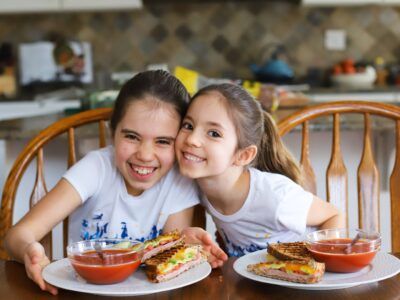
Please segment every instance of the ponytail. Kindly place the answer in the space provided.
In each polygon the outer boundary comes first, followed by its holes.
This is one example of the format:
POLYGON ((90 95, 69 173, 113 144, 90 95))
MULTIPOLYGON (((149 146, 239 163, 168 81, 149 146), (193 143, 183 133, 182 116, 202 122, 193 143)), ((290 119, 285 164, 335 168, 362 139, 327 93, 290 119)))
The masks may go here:
POLYGON ((279 135, 274 121, 268 112, 263 112, 264 126, 264 133, 259 146, 259 150, 255 167, 260 170, 284 175, 288 177, 298 184, 302 183, 301 173, 300 168, 292 155, 283 143, 279 135))

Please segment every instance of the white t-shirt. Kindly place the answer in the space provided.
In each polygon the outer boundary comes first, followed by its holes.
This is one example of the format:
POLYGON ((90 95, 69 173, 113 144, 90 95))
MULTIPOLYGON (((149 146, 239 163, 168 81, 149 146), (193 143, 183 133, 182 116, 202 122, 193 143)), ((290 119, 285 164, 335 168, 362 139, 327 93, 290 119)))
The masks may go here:
POLYGON ((195 183, 191 180, 180 175, 178 167, 174 166, 164 177, 151 188, 144 191, 140 196, 133 196, 127 193, 126 185, 121 174, 117 169, 114 162, 114 148, 111 146, 89 153, 66 172, 64 178, 70 182, 78 192, 82 200, 82 205, 69 216, 69 241, 98 238, 121 238, 142 241, 154 238, 159 235, 167 219, 170 215, 183 210, 199 203, 199 192, 195 183))
POLYGON ((266 248, 268 243, 296 241, 300 240, 306 232, 307 228, 306 224, 307 216, 313 197, 311 193, 306 191, 300 186, 288 178, 282 175, 265 172, 260 171, 254 168, 249 168, 250 174, 250 188, 248 196, 243 205, 238 211, 231 215, 224 215, 219 212, 213 207, 205 196, 201 200, 212 217, 221 236, 224 240, 229 256, 239 256, 262 249, 266 248))

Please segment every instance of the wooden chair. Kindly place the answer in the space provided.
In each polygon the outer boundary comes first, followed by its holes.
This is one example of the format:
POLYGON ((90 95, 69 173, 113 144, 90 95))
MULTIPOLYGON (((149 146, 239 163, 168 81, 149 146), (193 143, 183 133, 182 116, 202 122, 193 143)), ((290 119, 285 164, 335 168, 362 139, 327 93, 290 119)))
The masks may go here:
MULTIPOLYGON (((7 232, 14 223, 12 219, 17 189, 24 173, 31 162, 36 158, 36 179, 30 199, 30 208, 39 201, 47 192, 46 183, 44 177, 44 146, 57 137, 63 134, 67 134, 68 157, 66 158, 68 167, 72 166, 77 161, 76 154, 76 128, 91 125, 98 123, 98 132, 99 148, 106 146, 108 130, 106 124, 111 114, 111 108, 100 108, 82 112, 60 120, 54 123, 36 135, 22 151, 17 158, 6 180, 3 191, 0 215, 0 259, 8 259, 9 257, 4 248, 3 244, 4 238, 7 232)), ((193 225, 205 228, 205 213, 202 208, 196 207, 193 225)), ((52 234, 51 232, 41 241, 49 258, 53 258, 52 243, 52 234)), ((64 256, 66 256, 65 250, 68 240, 68 218, 63 221, 63 242, 64 256)))
POLYGON ((310 127, 317 118, 332 116, 332 150, 329 164, 326 173, 326 182, 327 200, 348 213, 348 173, 342 156, 340 130, 340 117, 349 114, 357 114, 363 116, 363 151, 357 172, 358 210, 358 227, 380 231, 379 213, 380 201, 380 177, 373 153, 371 133, 373 129, 371 124, 372 117, 379 116, 378 120, 384 118, 393 123, 395 130, 395 146, 396 150, 394 166, 390 178, 391 234, 392 252, 400 252, 400 231, 399 227, 400 221, 400 107, 387 104, 364 101, 340 101, 314 105, 303 109, 285 118, 278 123, 279 134, 283 136, 301 124, 301 134, 302 138, 300 163, 302 167, 305 180, 304 187, 315 194, 316 190, 316 176, 310 160, 310 127))

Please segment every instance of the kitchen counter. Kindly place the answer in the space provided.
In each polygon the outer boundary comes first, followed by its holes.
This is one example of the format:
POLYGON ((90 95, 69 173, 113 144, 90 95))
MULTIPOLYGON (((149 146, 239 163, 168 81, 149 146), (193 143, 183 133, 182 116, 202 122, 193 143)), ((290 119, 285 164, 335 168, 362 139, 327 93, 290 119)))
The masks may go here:
POLYGON ((79 100, 64 100, 60 101, 20 101, 0 102, 0 121, 31 117, 38 116, 48 115, 63 112, 65 109, 80 108, 81 104, 79 100))

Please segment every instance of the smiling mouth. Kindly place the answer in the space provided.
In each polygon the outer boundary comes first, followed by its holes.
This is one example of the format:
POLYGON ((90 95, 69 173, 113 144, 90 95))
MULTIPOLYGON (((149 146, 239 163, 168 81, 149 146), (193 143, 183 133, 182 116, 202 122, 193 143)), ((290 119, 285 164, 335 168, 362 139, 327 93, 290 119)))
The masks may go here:
POLYGON ((152 173, 158 168, 152 167, 141 167, 133 166, 131 163, 130 165, 132 170, 136 173, 140 175, 147 175, 152 173))
POLYGON ((185 152, 184 151, 183 156, 184 158, 189 161, 194 162, 201 162, 206 160, 204 159, 199 157, 185 152))

